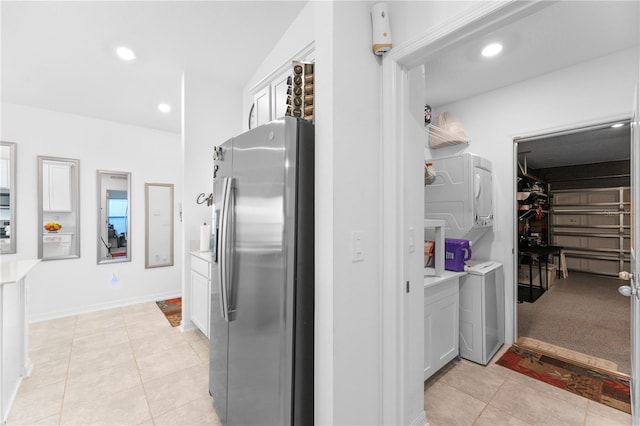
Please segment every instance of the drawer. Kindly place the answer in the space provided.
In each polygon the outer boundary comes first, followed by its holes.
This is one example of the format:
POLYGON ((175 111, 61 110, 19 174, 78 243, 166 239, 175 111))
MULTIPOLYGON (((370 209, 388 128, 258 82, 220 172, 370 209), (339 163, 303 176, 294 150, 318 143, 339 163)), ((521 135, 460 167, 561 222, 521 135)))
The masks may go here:
POLYGON ((208 279, 210 278, 209 274, 210 268, 210 263, 203 259, 199 257, 195 256, 191 256, 191 270, 196 272, 202 275, 208 279))

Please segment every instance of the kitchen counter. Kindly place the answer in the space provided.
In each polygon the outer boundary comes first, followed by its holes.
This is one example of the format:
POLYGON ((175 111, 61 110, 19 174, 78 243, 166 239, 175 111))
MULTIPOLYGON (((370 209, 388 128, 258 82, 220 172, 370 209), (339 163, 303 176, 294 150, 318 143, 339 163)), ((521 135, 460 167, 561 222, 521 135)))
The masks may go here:
POLYGON ((0 268, 0 278, 1 280, 0 285, 3 285, 17 282, 24 278, 33 267, 40 262, 39 258, 34 260, 26 260, 18 261, 2 262, 0 268))
POLYGON ((467 272, 457 272, 445 270, 442 276, 424 276, 424 287, 425 289, 451 280, 458 279, 463 276, 467 275, 467 272))
POLYGON ((199 258, 208 262, 212 262, 212 251, 202 251, 196 250, 198 251, 191 251, 190 253, 191 255, 199 258))
POLYGON ((2 320, 0 326, 0 383, 0 424, 4 424, 23 377, 31 375, 32 366, 28 350, 27 289, 26 276, 41 260, 23 260, 19 261, 1 262, 0 267, 1 282, 0 289, 0 316, 2 320))

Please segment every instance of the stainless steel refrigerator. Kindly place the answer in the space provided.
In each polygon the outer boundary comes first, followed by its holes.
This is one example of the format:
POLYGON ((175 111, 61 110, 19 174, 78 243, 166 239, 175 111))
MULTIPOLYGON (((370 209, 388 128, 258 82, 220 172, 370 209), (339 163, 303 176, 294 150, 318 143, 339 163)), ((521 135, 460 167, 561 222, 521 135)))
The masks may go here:
POLYGON ((216 412, 224 425, 313 425, 314 272, 314 128, 311 123, 297 118, 285 117, 251 130, 229 140, 214 149, 214 171, 213 184, 214 214, 210 344, 210 392, 216 412))

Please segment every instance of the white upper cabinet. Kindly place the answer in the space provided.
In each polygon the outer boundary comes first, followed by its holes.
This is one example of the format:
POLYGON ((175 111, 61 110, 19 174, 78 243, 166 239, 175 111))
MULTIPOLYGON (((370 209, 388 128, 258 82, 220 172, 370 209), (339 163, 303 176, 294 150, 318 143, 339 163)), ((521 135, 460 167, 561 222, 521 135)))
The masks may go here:
POLYGON ((267 86, 254 95, 253 114, 252 118, 251 127, 252 128, 259 126, 268 122, 272 120, 271 103, 271 88, 267 86))
POLYGON ((291 70, 287 70, 272 82, 270 86, 272 98, 272 119, 276 119, 284 117, 287 109, 287 95, 288 86, 287 82, 288 78, 291 74, 291 70))
POLYGON ((70 212, 72 211, 71 171, 72 165, 61 163, 50 163, 44 162, 43 167, 43 211, 70 212))
POLYGON ((303 49, 289 61, 284 63, 271 73, 262 79, 248 91, 253 103, 250 109, 249 124, 249 128, 253 128, 285 116, 287 107, 288 87, 287 81, 292 72, 292 62, 301 60, 314 62, 314 47, 311 43, 303 49))

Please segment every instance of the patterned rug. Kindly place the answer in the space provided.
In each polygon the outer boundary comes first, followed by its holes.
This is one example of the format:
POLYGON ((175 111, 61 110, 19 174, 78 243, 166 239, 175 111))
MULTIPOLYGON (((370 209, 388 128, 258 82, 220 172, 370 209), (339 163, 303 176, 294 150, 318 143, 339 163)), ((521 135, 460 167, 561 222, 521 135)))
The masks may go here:
POLYGON ((161 301, 157 301, 156 303, 167 319, 172 326, 172 327, 179 326, 181 322, 181 298, 174 298, 161 301))
POLYGON ((515 344, 495 363, 502 366, 584 397, 631 414, 629 376, 620 373, 608 372, 592 366, 583 365, 576 361, 567 359, 536 349, 521 347, 515 344))

